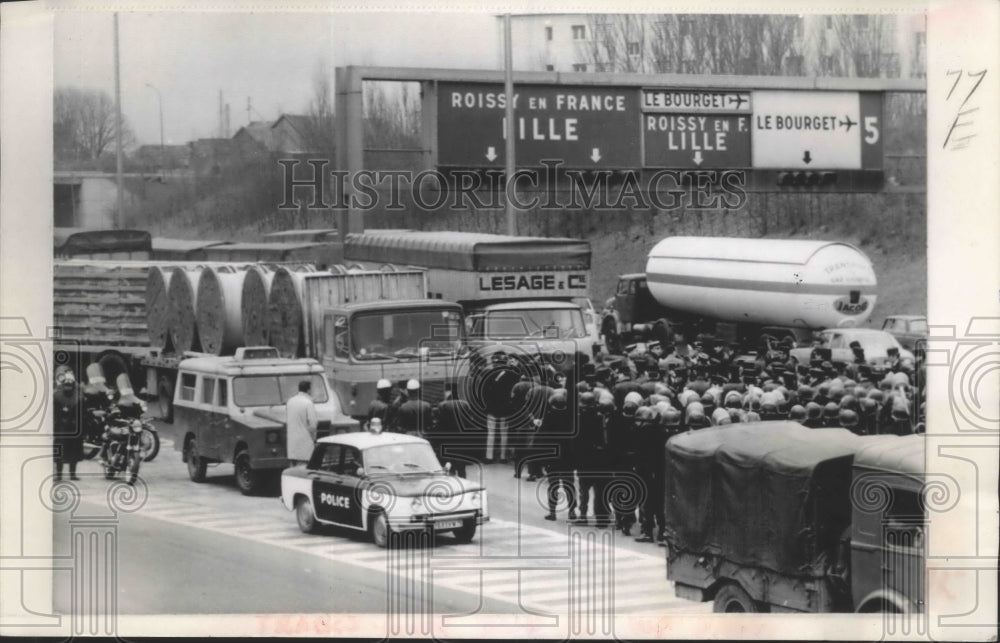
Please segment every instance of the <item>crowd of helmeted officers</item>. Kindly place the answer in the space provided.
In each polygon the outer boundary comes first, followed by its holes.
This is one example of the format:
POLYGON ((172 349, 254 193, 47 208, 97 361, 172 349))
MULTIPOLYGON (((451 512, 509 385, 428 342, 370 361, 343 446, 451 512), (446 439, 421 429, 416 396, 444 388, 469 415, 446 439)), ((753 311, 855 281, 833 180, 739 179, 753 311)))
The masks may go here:
POLYGON ((463 477, 468 464, 512 463, 519 479, 527 469, 527 481, 548 478, 548 521, 564 511, 571 522, 618 529, 629 535, 638 522, 637 541, 662 543, 664 442, 678 433, 734 423, 791 420, 813 429, 839 426, 860 435, 924 432, 922 364, 894 356, 876 368, 856 349, 851 363, 834 362, 815 350, 809 363, 797 363, 789 357, 790 341, 764 337, 758 350, 750 352, 701 334, 692 343, 652 341, 631 347, 627 355, 578 356, 558 362, 512 350, 473 355, 462 386, 449 386, 440 404, 424 402, 420 381, 407 381, 405 393, 386 381, 380 382, 378 398, 369 410, 366 428, 418 434, 430 439, 442 462, 450 462, 463 477))

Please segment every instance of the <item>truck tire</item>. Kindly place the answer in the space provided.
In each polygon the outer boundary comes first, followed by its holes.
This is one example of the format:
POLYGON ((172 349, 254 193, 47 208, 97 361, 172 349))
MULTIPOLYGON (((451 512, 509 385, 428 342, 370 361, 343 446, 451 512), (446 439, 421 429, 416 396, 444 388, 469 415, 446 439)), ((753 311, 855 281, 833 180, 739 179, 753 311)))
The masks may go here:
POLYGON ((207 464, 203 458, 198 454, 196 441, 193 437, 187 444, 185 448, 185 459, 189 477, 193 482, 202 483, 206 481, 207 464))
POLYGON ((162 420, 168 423, 172 423, 173 419, 173 399, 174 389, 172 379, 166 376, 161 376, 158 381, 157 388, 157 399, 159 415, 162 420))
POLYGON ((755 613, 761 611, 755 601, 738 585, 734 583, 728 583, 717 591, 714 601, 713 612, 718 613, 755 613))
POLYGON ((243 495, 254 495, 260 492, 264 479, 260 471, 254 470, 251 465, 248 450, 242 449, 236 455, 234 459, 235 473, 236 482, 243 495))

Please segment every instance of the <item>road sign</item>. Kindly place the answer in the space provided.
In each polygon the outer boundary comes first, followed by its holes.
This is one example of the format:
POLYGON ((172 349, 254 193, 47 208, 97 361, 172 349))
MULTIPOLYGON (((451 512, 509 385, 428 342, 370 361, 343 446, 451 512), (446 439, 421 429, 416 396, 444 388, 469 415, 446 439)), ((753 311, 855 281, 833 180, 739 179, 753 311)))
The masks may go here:
POLYGON ((681 90, 671 89, 644 89, 643 94, 643 110, 647 112, 702 113, 734 112, 749 113, 751 109, 751 93, 746 91, 681 90))
POLYGON ((643 117, 644 131, 645 167, 692 168, 745 168, 750 166, 750 115, 645 113, 643 117))
POLYGON ((865 111, 862 115, 860 94, 853 92, 795 91, 762 91, 753 92, 752 160, 754 168, 809 169, 862 169, 862 145, 868 146, 865 153, 866 167, 876 167, 874 159, 875 153, 881 160, 881 100, 876 93, 865 99, 865 111))
MULTIPOLYGON (((566 168, 635 168, 640 166, 639 89, 586 86, 516 85, 514 89, 514 126, 516 163, 517 167, 541 167, 541 160, 561 160, 566 168)), ((505 96, 502 85, 442 82, 438 86, 438 164, 442 166, 503 167, 505 163, 505 96)))

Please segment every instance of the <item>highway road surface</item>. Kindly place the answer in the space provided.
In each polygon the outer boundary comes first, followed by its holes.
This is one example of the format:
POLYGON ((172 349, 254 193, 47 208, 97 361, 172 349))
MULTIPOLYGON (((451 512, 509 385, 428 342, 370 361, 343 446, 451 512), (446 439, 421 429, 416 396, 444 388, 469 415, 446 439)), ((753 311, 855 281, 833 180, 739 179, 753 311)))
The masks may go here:
MULTIPOLYGON (((620 532, 568 525, 563 512, 556 523, 543 520, 546 483, 513 479, 511 466, 469 467, 469 477, 483 476, 489 495, 490 520, 469 544, 458 544, 447 534, 439 534, 431 547, 410 542, 384 551, 368 541, 364 534, 334 528, 313 536, 300 533, 293 513, 284 508, 276 492, 247 498, 236 488, 231 465, 210 466, 207 483, 192 483, 171 441, 165 438, 158 458, 142 465, 139 493, 131 512, 118 512, 105 542, 111 542, 113 593, 106 598, 120 615, 315 613, 411 615, 415 613, 565 615, 579 620, 589 614, 703 614, 711 611, 711 603, 696 603, 675 597, 672 584, 665 577, 665 548, 638 542, 620 532)), ((116 484, 104 479, 95 460, 80 463, 79 502, 74 510, 54 514, 54 554, 79 556, 79 534, 88 533, 87 515, 108 514, 108 490, 116 484)), ((81 580, 56 574, 53 600, 57 611, 69 615, 78 603, 81 580)))

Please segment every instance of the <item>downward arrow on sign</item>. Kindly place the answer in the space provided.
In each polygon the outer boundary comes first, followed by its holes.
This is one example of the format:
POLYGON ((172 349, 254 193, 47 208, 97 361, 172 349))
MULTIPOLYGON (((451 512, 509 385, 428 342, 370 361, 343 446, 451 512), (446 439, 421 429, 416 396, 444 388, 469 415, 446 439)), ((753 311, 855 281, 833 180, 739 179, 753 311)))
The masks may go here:
POLYGON ((593 148, 592 153, 590 157, 591 159, 594 163, 598 162, 601 158, 599 148, 593 148))
POLYGON ((487 149, 486 157, 489 161, 493 161, 498 157, 495 151, 495 147, 489 146, 487 149))
POLYGON ((809 164, 811 161, 810 151, 806 150, 804 153, 803 159, 802 159, 805 164, 809 164))
POLYGON ((703 158, 700 150, 697 150, 694 155, 693 160, 695 164, 701 166, 699 165, 703 162, 703 158))

